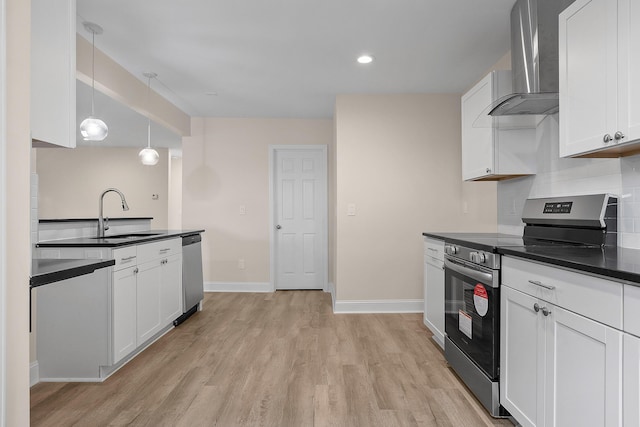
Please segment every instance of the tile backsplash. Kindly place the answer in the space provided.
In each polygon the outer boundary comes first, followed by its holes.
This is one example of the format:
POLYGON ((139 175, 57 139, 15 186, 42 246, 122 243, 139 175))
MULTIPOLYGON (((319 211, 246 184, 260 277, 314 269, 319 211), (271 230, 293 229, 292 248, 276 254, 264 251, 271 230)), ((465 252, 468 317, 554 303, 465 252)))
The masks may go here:
POLYGON ((524 202, 527 198, 606 193, 617 195, 619 199, 619 234, 618 245, 633 248, 640 248, 640 155, 618 159, 605 159, 559 158, 558 143, 558 115, 547 116, 537 127, 537 175, 498 182, 498 230, 503 233, 521 234, 524 226, 521 219, 524 202))

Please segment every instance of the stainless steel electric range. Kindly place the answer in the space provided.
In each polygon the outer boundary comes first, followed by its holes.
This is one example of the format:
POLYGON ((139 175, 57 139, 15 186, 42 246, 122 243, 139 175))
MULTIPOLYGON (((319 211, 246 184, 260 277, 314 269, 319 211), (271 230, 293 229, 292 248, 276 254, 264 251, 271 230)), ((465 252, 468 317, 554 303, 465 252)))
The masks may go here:
POLYGON ((445 240, 445 359, 494 418, 510 415, 499 403, 500 345, 499 341, 500 309, 500 269, 501 261, 500 248, 519 247, 554 247, 569 246, 580 248, 615 246, 617 237, 617 198, 607 194, 535 199, 527 199, 523 211, 522 220, 525 224, 523 236, 486 233, 459 233, 443 234, 445 240))

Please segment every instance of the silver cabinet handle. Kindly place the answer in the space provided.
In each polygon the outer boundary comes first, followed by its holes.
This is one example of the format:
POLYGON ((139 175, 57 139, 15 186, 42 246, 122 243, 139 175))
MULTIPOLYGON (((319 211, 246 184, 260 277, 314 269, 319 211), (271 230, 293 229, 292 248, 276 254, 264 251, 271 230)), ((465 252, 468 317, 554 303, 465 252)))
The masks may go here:
POLYGON ((276 225, 276 229, 278 229, 278 230, 282 228, 281 225, 277 224, 279 225, 276 225))
POLYGON ((547 316, 552 312, 546 308, 548 307, 542 307, 542 309, 541 310, 544 316, 547 316))
POLYGON ((534 285, 550 290, 554 290, 555 288, 555 286, 550 285, 546 285, 539 281, 531 280, 528 281, 528 282, 534 285))
POLYGON ((491 169, 490 168, 486 168, 486 173, 491 173, 491 169))
POLYGON ((605 143, 609 143, 612 139, 611 135, 609 134, 605 134, 603 137, 603 142, 605 143))
POLYGON ((438 252, 438 250, 433 248, 427 248, 429 251, 438 252))
POLYGON ((131 256, 127 257, 121 258, 121 262, 124 262, 129 261, 136 258, 136 256, 131 256))
POLYGON ((133 271, 134 274, 137 274, 139 271, 140 270, 136 267, 133 271))
POLYGON ((625 134, 620 131, 616 131, 614 135, 614 139, 617 141, 621 141, 620 140, 625 138, 625 134))
POLYGON ((540 307, 538 303, 534 303, 534 304, 533 308, 536 313, 540 311, 540 307))
POLYGON ((166 252, 172 249, 170 248, 163 248, 162 250, 161 248, 159 252, 161 253, 166 252))

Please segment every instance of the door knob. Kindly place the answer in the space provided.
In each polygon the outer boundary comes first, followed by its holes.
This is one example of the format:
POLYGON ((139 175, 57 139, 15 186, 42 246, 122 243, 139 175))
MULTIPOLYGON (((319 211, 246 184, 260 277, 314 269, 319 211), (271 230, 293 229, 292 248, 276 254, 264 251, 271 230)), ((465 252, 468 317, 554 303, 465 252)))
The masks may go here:
POLYGON ((624 138, 625 138, 625 136, 621 131, 617 131, 616 133, 615 131, 614 138, 617 142, 618 141, 624 138))
POLYGON ((538 303, 535 303, 533 307, 535 312, 539 312, 540 311, 540 307, 538 303))
POLYGON ((281 225, 277 224, 279 225, 276 225, 276 229, 278 229, 278 230, 282 228, 281 225))
POLYGON ((603 142, 606 143, 610 142, 612 139, 611 135, 609 134, 605 134, 603 138, 603 142))

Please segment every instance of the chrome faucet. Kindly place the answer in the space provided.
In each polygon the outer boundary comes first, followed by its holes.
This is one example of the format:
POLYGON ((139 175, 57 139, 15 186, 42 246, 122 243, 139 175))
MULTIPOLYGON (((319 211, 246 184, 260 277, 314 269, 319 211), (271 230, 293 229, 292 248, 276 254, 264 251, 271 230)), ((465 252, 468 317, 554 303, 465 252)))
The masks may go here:
POLYGON ((97 238, 104 237, 105 231, 109 229, 108 222, 108 217, 106 223, 103 216, 103 200, 105 195, 109 192, 115 192, 119 194, 122 202, 123 211, 129 210, 129 208, 124 195, 121 191, 115 188, 108 188, 102 192, 99 198, 99 212, 98 223, 97 238))

